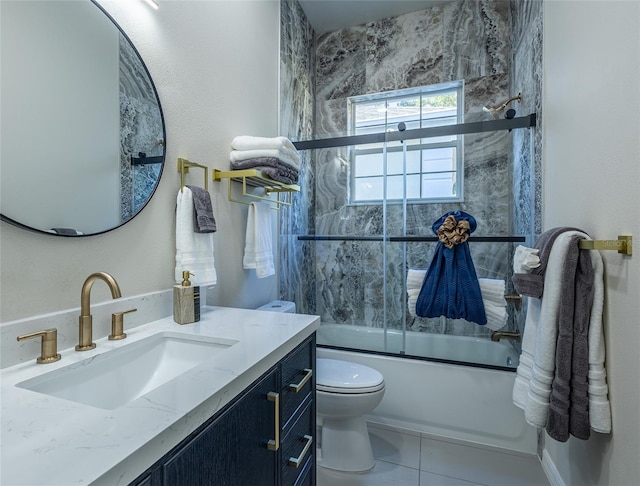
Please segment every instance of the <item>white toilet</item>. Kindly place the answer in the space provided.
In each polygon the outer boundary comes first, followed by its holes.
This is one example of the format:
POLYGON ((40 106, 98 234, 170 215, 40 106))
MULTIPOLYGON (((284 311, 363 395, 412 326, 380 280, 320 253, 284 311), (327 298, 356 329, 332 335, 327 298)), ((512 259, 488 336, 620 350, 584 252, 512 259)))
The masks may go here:
MULTIPOLYGON (((383 375, 375 369, 357 363, 325 358, 316 358, 316 406, 318 422, 322 422, 321 443, 321 458, 317 465, 329 469, 348 472, 367 472, 375 466, 368 431, 363 416, 371 412, 383 398, 385 387, 383 375)), ((264 311, 295 313, 295 303, 286 301, 273 301, 258 308, 264 311)))
POLYGON ((375 466, 368 431, 363 416, 373 410, 383 398, 385 387, 382 374, 376 370, 357 363, 325 358, 317 358, 316 365, 317 414, 322 423, 321 448, 321 459, 317 464, 322 467, 340 471, 355 472, 364 472, 370 470, 375 466))

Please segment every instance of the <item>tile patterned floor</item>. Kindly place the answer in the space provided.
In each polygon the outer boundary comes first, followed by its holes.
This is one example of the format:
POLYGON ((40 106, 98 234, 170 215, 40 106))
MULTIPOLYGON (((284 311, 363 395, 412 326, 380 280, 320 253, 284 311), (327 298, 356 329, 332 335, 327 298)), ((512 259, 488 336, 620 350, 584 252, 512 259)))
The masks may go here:
POLYGON ((438 440, 415 432, 395 430, 389 427, 369 425, 369 431, 376 464, 371 472, 360 474, 345 474, 318 467, 317 482, 318 486, 476 486, 549 486, 548 482, 537 457, 497 451, 472 445, 438 440))

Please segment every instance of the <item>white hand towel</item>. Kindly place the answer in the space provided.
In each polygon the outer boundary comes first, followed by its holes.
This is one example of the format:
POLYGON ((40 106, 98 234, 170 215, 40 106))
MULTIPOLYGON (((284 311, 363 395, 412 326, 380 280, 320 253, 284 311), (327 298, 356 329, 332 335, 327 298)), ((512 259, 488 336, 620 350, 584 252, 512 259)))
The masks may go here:
POLYGON ((273 260, 270 204, 265 202, 250 203, 248 212, 243 267, 246 269, 255 269, 257 278, 264 278, 275 274, 275 269, 273 260))
POLYGON ((530 248, 520 245, 519 244, 516 248, 513 259, 513 267, 514 273, 530 273, 535 268, 539 267, 541 263, 538 255, 539 249, 530 248))
POLYGON ((299 155, 295 149, 283 148, 279 149, 264 149, 242 150, 243 151, 235 150, 231 151, 230 156, 230 161, 234 162, 238 162, 246 160, 265 157, 270 158, 276 158, 280 160, 280 162, 294 170, 300 170, 301 166, 301 160, 299 155))
POLYGON ((177 284, 182 283, 182 272, 189 270, 194 276, 190 279, 193 285, 207 286, 217 284, 214 255, 213 233, 194 233, 194 215, 193 196, 192 192, 188 187, 184 187, 177 195, 176 220, 176 253, 175 280, 177 284))
POLYGON ((273 149, 287 148, 291 150, 296 150, 294 145, 288 138, 280 136, 271 138, 242 135, 234 138, 231 143, 232 149, 237 150, 273 149))

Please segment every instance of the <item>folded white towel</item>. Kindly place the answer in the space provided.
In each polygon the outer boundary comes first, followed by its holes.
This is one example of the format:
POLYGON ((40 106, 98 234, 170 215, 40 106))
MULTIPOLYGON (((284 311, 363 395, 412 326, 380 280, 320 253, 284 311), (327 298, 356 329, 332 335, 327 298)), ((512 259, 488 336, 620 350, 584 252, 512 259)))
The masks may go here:
MULTIPOLYGON (((506 325, 508 316, 507 311, 507 303, 504 297, 505 293, 505 281, 498 279, 479 278, 478 280, 485 309, 485 314, 487 318, 487 327, 492 330, 498 330, 502 328, 506 325)), ((407 276, 407 304, 409 314, 413 317, 417 317, 416 310, 416 304, 427 270, 408 269, 407 276)))
POLYGON ((502 329, 507 323, 508 315, 506 306, 496 305, 485 301, 484 304, 485 313, 487 320, 486 327, 494 331, 502 329))
POLYGON ((257 278, 264 278, 275 274, 272 246, 271 213, 271 204, 264 202, 250 204, 248 212, 244 255, 243 260, 243 268, 248 269, 255 269, 257 278))
POLYGON ((242 135, 234 138, 231 143, 232 149, 237 150, 275 149, 287 148, 291 150, 296 150, 292 142, 287 138, 282 136, 269 138, 270 137, 261 137, 242 135))
POLYGON ((501 279, 497 279, 479 278, 478 281, 484 303, 487 304, 487 303, 496 305, 506 307, 505 293, 506 285, 505 281, 501 279))
POLYGON ((233 150, 230 154, 230 160, 233 162, 238 162, 251 159, 262 158, 276 158, 280 160, 280 162, 292 169, 299 171, 301 167, 301 160, 299 155, 295 149, 285 147, 278 149, 263 149, 241 150, 233 150))
POLYGON ((420 290, 422 286, 424 279, 425 279, 426 271, 424 270, 409 269, 407 273, 407 289, 416 289, 420 290))
POLYGON ((519 244, 516 248, 513 259, 513 267, 514 273, 530 273, 535 268, 539 267, 541 263, 538 255, 539 249, 530 248, 520 245, 519 244))
POLYGON ((410 289, 407 291, 408 297, 407 302, 409 314, 413 317, 417 317, 416 311, 416 307, 417 301, 420 291, 420 289, 410 289))
POLYGON ((188 187, 184 187, 177 195, 176 220, 176 253, 175 280, 177 284, 182 283, 182 272, 188 270, 194 275, 191 279, 193 285, 207 286, 217 284, 214 255, 213 233, 194 233, 194 215, 193 196, 192 192, 188 187))

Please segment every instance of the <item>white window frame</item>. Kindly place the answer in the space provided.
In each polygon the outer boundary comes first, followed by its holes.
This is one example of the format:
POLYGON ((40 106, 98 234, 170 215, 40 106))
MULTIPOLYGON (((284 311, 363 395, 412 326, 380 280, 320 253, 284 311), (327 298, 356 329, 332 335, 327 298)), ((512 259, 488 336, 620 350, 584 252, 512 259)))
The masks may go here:
MULTIPOLYGON (((348 118, 349 134, 354 135, 362 134, 363 129, 370 133, 366 126, 357 125, 356 114, 356 109, 359 104, 384 101, 393 101, 403 98, 414 98, 418 95, 433 96, 455 93, 457 97, 456 109, 455 113, 450 113, 445 119, 455 118, 457 124, 463 123, 463 81, 439 84, 351 97, 348 100, 348 118)), ((420 198, 406 198, 407 203, 428 203, 459 202, 463 201, 463 167, 463 135, 454 135, 445 141, 429 141, 432 139, 419 139, 407 142, 407 151, 422 151, 426 150, 451 147, 455 149, 455 169, 443 172, 454 175, 455 181, 455 194, 450 197, 432 197, 422 194, 423 184, 420 180, 420 198)), ((365 155, 376 154, 383 156, 384 148, 384 143, 378 143, 351 147, 349 151, 350 170, 349 181, 349 205, 369 205, 382 203, 383 199, 355 199, 355 191, 357 180, 363 177, 356 177, 355 170, 356 157, 365 155)), ((402 121, 415 123, 419 122, 421 129, 424 122, 439 117, 424 117, 424 115, 405 120, 398 118, 389 121, 385 112, 380 119, 380 129, 377 133, 384 131, 398 131, 398 122, 402 121)), ((402 143, 388 143, 386 150, 387 155, 403 151, 402 143)), ((437 174, 437 171, 425 171, 420 163, 420 172, 398 174, 405 177, 409 175, 420 175, 421 179, 424 174, 437 174)), ((386 171, 382 170, 368 176, 383 179, 386 171)), ((387 202, 393 203, 402 202, 405 198, 387 198, 387 202)))

